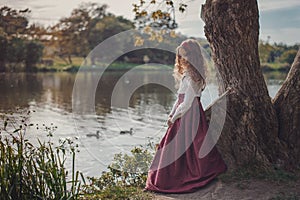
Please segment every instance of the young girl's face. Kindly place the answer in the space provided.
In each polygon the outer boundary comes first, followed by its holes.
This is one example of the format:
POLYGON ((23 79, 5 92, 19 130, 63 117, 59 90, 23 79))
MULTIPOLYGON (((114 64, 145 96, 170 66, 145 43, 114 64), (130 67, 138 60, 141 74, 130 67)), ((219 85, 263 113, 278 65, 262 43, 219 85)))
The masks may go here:
POLYGON ((188 69, 189 65, 189 64, 185 58, 181 56, 179 56, 179 59, 180 65, 184 71, 188 69))
POLYGON ((185 65, 187 64, 188 56, 187 58, 187 53, 183 47, 179 47, 177 53, 177 55, 179 59, 181 65, 185 65))

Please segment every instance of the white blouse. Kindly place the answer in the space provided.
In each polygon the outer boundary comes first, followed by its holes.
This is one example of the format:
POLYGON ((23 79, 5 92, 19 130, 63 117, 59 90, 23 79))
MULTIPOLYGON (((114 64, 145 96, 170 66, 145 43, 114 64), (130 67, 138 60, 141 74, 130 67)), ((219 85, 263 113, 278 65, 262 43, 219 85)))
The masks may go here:
POLYGON ((174 123, 176 119, 177 119, 183 116, 189 109, 190 108, 195 97, 201 97, 202 87, 204 87, 200 84, 192 80, 192 79, 189 75, 185 73, 182 79, 181 79, 179 88, 177 92, 179 94, 184 94, 184 98, 182 103, 176 108, 176 106, 178 102, 178 97, 174 104, 170 114, 169 116, 171 117, 171 122, 174 123))

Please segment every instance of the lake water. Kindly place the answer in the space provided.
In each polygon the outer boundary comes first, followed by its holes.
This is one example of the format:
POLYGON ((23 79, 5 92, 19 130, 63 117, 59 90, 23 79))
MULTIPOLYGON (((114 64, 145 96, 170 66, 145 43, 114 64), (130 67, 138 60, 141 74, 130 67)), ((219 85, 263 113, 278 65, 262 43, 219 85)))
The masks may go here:
MULTIPOLYGON (((87 176, 99 176, 111 161, 115 153, 127 152, 135 146, 147 144, 150 138, 158 141, 165 133, 167 116, 176 98, 173 79, 171 70, 162 70, 144 71, 138 70, 133 73, 123 72, 106 72, 102 74, 98 72, 64 73, 0 73, 0 113, 6 113, 15 112, 16 107, 22 112, 29 110, 36 111, 29 114, 29 121, 34 124, 59 127, 54 131, 52 140, 57 142, 59 138, 77 137, 80 151, 77 156, 77 169, 81 171, 87 176), (128 130, 133 127, 133 134, 122 135, 119 131, 128 130), (95 134, 98 130, 100 133, 99 138, 86 136, 88 134, 95 134), (79 83, 73 92, 75 80, 79 83)), ((275 95, 286 74, 269 74, 266 75, 270 97, 275 95)), ((205 108, 217 98, 217 86, 210 82, 202 95, 201 101, 205 108)), ((27 137, 34 142, 38 138, 43 140, 47 138, 47 133, 32 127, 27 131, 27 137)))

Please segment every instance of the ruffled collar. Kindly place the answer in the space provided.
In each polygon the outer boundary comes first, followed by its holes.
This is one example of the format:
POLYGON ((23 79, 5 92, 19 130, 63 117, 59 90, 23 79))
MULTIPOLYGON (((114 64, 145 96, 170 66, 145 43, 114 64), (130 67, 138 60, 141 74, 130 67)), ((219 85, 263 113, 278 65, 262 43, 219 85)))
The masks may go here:
POLYGON ((184 71, 186 72, 183 72, 181 80, 182 80, 186 77, 190 77, 190 73, 189 75, 188 71, 184 71))
POLYGON ((182 78, 190 75, 189 74, 187 71, 186 71, 184 71, 182 75, 182 78))

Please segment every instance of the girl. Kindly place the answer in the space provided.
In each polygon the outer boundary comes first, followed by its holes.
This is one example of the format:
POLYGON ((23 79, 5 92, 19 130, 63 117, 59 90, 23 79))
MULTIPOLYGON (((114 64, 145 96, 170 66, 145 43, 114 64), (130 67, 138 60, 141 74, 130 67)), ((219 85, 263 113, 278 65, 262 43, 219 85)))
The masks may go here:
POLYGON ((181 44, 177 49, 174 71, 174 77, 178 87, 178 97, 169 116, 168 123, 168 128, 166 133, 159 145, 153 161, 149 170, 145 189, 150 191, 166 193, 181 193, 192 192, 201 187, 206 185, 218 175, 226 171, 227 167, 216 148, 214 147, 206 157, 200 159, 198 154, 206 134, 208 127, 203 109, 200 100, 201 94, 206 85, 205 78, 205 65, 200 46, 196 40, 188 39, 181 44))

